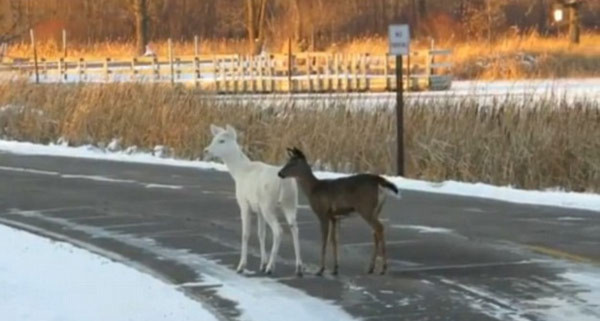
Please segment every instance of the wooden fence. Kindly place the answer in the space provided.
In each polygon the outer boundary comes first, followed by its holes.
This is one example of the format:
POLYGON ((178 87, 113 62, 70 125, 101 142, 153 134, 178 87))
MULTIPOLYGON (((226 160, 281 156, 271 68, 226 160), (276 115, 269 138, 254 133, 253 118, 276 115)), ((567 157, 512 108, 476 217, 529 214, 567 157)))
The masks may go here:
MULTIPOLYGON (((292 54, 263 54, 255 56, 243 55, 207 55, 172 57, 163 60, 152 57, 144 57, 128 60, 114 60, 108 57, 102 61, 87 61, 82 58, 78 59, 64 58, 52 61, 40 58, 38 62, 37 72, 41 82, 133 82, 137 81, 182 83, 195 86, 204 90, 222 93, 320 92, 371 92, 395 90, 395 60, 393 56, 362 54, 338 54, 318 52, 292 54)), ((407 90, 444 90, 450 88, 452 80, 451 69, 451 50, 430 49, 414 51, 404 62, 405 85, 407 90)), ((4 65, 4 69, 9 69, 30 76, 35 75, 35 65, 30 61, 14 61, 4 65)))

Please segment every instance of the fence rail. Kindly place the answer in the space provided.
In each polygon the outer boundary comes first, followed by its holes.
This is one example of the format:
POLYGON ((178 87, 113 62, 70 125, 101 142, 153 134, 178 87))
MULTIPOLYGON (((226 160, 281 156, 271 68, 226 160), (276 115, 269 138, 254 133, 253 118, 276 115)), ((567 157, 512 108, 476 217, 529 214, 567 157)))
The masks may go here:
MULTIPOLYGON (((188 85, 193 85, 204 90, 222 93, 320 92, 360 92, 395 91, 395 60, 392 56, 361 54, 338 54, 318 52, 292 54, 230 55, 212 55, 182 56, 164 60, 150 57, 134 58, 130 60, 116 60, 109 58, 102 60, 87 61, 82 58, 78 59, 64 58, 52 61, 42 58, 38 61, 38 70, 40 81, 47 82, 130 82, 134 81, 182 83, 188 85)), ((450 88, 452 80, 451 69, 451 50, 431 49, 425 50, 413 51, 404 64, 405 86, 407 90, 444 90, 450 88)), ((35 73, 34 62, 28 61, 14 61, 3 65, 3 70, 11 70, 31 76, 35 73)))

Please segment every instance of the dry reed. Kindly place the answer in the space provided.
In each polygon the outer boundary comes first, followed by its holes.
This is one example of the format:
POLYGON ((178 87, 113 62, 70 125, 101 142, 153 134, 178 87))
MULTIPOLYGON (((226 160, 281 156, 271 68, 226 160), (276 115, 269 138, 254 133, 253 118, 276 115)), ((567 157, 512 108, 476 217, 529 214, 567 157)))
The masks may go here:
MULTIPOLYGON (((157 85, 127 84, 97 85, 35 85, 24 83, 2 83, 0 87, 0 137, 44 143, 55 142, 62 136, 73 145, 90 144, 105 144, 115 138, 121 138, 123 147, 134 145, 148 150, 157 145, 167 145, 179 158, 198 159, 210 139, 209 123, 231 124, 239 128, 243 145, 253 158, 273 163, 283 163, 285 155, 284 148, 293 145, 302 147, 319 168, 351 172, 365 171, 393 174, 395 129, 393 112, 387 108, 377 109, 349 110, 344 99, 323 103, 317 108, 299 108, 292 101, 226 103, 193 90, 157 85)), ((452 180, 508 185, 531 189, 560 187, 568 190, 600 192, 600 103, 596 101, 567 102, 559 99, 496 102, 494 106, 481 107, 476 100, 467 98, 463 101, 438 101, 432 105, 417 101, 409 104, 406 114, 406 132, 407 176, 435 181, 452 180)))

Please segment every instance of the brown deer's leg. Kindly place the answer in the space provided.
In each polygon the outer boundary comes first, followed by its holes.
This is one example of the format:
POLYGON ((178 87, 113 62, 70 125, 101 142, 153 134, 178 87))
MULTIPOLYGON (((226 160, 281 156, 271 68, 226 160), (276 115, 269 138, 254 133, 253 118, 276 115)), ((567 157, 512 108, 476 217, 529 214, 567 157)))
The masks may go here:
POLYGON ((382 275, 386 273, 387 269, 387 260, 386 247, 384 233, 384 228, 381 222, 377 221, 376 223, 377 229, 379 236, 380 246, 383 263, 382 261, 382 269, 380 273, 382 275))
POLYGON ((374 242, 374 248, 372 253, 371 262, 367 271, 368 274, 372 274, 374 271, 376 259, 378 252, 378 245, 379 241, 378 239, 378 235, 374 230, 373 234, 374 242))
POLYGON ((331 220, 331 232, 330 237, 332 245, 334 258, 333 259, 334 265, 333 263, 332 275, 337 275, 338 273, 338 225, 339 223, 335 218, 331 220))
POLYGON ((320 223, 322 239, 321 254, 321 266, 319 270, 316 274, 318 276, 322 276, 323 273, 325 268, 326 249, 329 237, 329 220, 325 219, 320 219, 320 223))

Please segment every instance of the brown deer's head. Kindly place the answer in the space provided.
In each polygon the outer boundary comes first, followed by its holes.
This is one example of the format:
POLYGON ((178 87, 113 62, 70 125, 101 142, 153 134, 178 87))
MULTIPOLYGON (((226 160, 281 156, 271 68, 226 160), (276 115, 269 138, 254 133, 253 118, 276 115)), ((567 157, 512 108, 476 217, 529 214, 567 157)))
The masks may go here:
POLYGON ((311 169, 307 162, 306 158, 303 152, 295 147, 291 149, 287 147, 287 152, 289 157, 288 161, 279 172, 278 175, 281 178, 286 178, 290 177, 295 178, 299 178, 310 173, 311 169))

